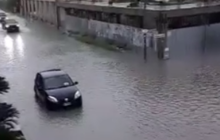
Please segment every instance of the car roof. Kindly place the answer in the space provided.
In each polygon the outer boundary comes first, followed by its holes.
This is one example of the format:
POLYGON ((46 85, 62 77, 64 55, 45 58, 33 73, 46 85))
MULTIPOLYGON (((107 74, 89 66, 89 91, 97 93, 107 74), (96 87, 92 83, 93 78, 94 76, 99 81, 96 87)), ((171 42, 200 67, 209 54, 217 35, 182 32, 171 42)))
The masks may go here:
POLYGON ((68 74, 60 69, 49 69, 51 70, 47 70, 39 72, 41 74, 42 78, 48 78, 57 76, 66 75, 68 74))

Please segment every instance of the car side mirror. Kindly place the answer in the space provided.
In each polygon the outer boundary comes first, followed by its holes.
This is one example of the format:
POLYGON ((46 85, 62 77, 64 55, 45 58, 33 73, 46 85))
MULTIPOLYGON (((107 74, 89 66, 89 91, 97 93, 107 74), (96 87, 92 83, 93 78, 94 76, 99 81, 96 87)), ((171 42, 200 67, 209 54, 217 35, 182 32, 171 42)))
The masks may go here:
POLYGON ((76 81, 75 80, 74 85, 77 85, 78 83, 78 81, 76 81))

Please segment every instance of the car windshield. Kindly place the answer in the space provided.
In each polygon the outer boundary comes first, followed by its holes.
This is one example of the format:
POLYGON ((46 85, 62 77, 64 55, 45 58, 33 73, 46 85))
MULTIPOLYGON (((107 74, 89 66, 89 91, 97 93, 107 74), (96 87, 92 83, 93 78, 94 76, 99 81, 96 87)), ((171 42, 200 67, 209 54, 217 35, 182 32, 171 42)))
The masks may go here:
POLYGON ((17 24, 18 22, 16 20, 12 19, 7 19, 5 22, 8 24, 17 24))
POLYGON ((53 89, 61 88, 71 86, 73 85, 73 83, 69 76, 67 75, 60 75, 62 76, 57 76, 44 79, 44 86, 46 90, 53 89))

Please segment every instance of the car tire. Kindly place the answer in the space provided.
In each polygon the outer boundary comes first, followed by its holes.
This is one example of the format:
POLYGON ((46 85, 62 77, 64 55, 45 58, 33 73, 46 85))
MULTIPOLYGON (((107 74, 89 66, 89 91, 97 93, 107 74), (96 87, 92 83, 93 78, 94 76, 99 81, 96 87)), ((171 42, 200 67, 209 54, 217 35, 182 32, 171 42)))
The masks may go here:
POLYGON ((34 95, 37 100, 38 97, 36 92, 35 90, 35 95, 34 95))
POLYGON ((35 92, 35 98, 38 99, 39 99, 39 98, 36 91, 35 92))
POLYGON ((34 85, 34 88, 35 98, 38 98, 37 91, 36 92, 36 87, 34 85))
POLYGON ((52 106, 51 105, 47 100, 46 102, 45 105, 46 103, 46 108, 51 111, 54 110, 54 107, 52 106))
POLYGON ((77 107, 82 107, 82 99, 77 103, 77 107))

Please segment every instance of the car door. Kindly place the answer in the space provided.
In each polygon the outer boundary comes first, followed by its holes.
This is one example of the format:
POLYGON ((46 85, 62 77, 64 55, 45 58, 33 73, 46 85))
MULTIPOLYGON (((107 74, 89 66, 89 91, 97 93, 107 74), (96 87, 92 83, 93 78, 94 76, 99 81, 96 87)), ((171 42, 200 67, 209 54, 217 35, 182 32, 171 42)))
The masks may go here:
POLYGON ((44 100, 43 95, 44 90, 43 92, 42 78, 40 74, 38 74, 36 78, 36 93, 37 95, 40 99, 42 102, 44 100))
POLYGON ((45 92, 44 86, 44 82, 42 77, 40 75, 40 80, 39 78, 40 83, 39 81, 40 87, 39 91, 42 101, 44 101, 45 102, 47 97, 46 90, 45 92))
POLYGON ((39 79, 39 74, 37 72, 37 74, 34 81, 34 90, 37 95, 38 95, 37 90, 38 92, 39 79))

